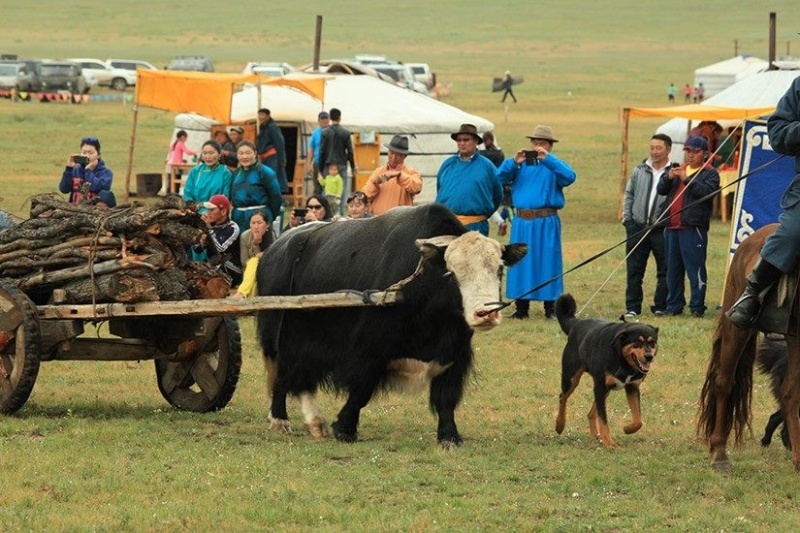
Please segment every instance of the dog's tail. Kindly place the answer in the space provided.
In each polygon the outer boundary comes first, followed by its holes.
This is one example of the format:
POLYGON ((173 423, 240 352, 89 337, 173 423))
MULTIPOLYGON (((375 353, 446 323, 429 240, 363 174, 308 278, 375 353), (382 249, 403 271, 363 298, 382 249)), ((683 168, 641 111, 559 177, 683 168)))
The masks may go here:
POLYGON ((566 293, 558 297, 555 306, 555 313, 562 331, 566 334, 568 334, 572 326, 577 320, 575 316, 577 311, 577 305, 575 299, 570 294, 566 293))
POLYGON ((763 374, 769 376, 771 389, 773 396, 776 400, 780 401, 780 389, 785 377, 788 363, 788 351, 786 343, 784 339, 767 336, 758 346, 756 358, 758 369, 763 374))

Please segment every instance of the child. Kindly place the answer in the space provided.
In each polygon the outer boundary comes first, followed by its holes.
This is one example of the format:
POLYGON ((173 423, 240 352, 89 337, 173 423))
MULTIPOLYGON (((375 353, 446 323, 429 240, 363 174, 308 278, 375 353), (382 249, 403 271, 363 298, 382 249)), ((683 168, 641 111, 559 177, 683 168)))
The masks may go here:
POLYGON ((330 203, 333 213, 340 213, 340 206, 344 183, 342 178, 339 174, 338 164, 330 164, 328 167, 328 175, 323 177, 318 178, 320 183, 324 189, 324 194, 330 203))

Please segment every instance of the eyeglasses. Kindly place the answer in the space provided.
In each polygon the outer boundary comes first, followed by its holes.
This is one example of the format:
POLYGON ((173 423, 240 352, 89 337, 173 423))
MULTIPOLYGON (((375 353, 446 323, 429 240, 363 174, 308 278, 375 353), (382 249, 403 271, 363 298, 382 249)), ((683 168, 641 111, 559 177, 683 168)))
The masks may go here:
POLYGON ((320 204, 307 204, 306 206, 308 210, 309 209, 316 210, 321 209, 324 207, 320 204))

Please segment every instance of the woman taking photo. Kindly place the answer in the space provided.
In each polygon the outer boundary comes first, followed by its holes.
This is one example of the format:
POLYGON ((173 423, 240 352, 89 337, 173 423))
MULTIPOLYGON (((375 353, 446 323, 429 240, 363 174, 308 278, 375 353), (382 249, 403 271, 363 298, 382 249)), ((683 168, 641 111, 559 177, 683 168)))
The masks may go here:
POLYGON ((233 176, 230 196, 233 206, 232 218, 243 232, 249 228, 249 222, 254 213, 263 212, 270 226, 279 214, 282 203, 282 198, 277 178, 275 172, 261 163, 258 158, 255 146, 252 142, 246 140, 239 143, 237 150, 237 155, 239 166, 233 176))
POLYGON ((221 154, 221 147, 215 140, 208 140, 201 147, 201 162, 190 170, 184 189, 183 196, 186 201, 193 201, 201 204, 208 201, 213 196, 218 194, 229 197, 231 193, 232 175, 228 168, 220 162, 221 154))
POLYGON ((97 137, 84 137, 81 141, 79 153, 69 155, 59 186, 60 192, 70 194, 69 201, 74 204, 78 204, 83 200, 90 201, 96 198, 100 191, 110 191, 113 178, 113 172, 106 167, 101 157, 101 146, 97 137))

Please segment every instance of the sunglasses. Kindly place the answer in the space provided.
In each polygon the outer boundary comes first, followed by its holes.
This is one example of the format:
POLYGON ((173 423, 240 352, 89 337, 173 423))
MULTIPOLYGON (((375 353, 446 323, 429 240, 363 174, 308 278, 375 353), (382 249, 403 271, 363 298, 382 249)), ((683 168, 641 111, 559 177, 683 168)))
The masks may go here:
POLYGON ((353 193, 349 196, 347 201, 348 203, 351 201, 356 199, 364 201, 367 199, 366 194, 363 192, 359 191, 353 193))
POLYGON ((308 210, 309 209, 316 210, 321 209, 324 207, 320 204, 307 204, 306 206, 308 210))

